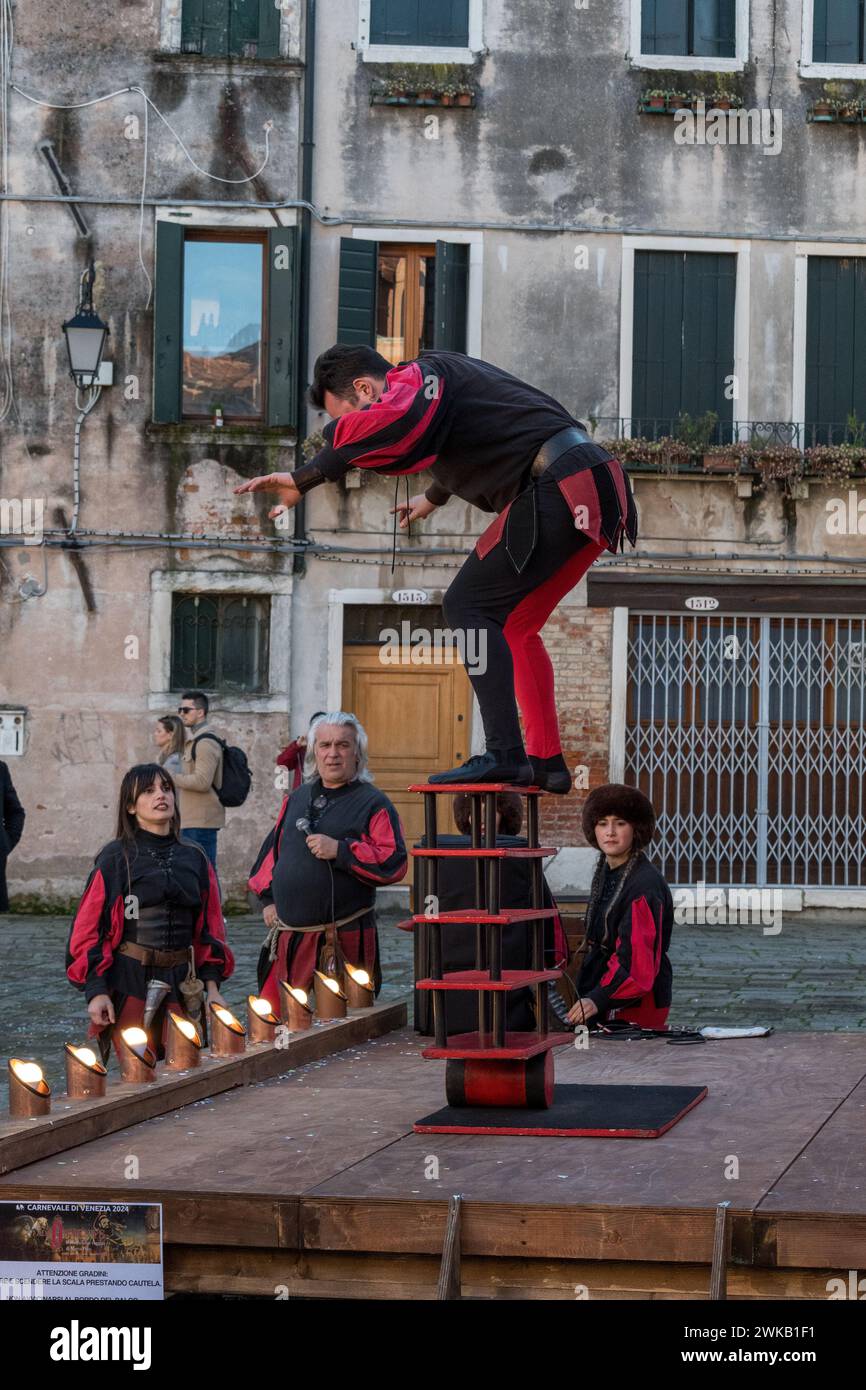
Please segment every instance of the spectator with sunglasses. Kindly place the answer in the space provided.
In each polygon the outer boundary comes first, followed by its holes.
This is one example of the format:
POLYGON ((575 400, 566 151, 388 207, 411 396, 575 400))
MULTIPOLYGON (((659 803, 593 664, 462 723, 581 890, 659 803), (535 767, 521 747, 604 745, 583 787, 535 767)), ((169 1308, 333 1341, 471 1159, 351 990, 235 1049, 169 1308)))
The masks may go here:
POLYGON ((197 690, 183 691, 178 708, 178 713, 187 731, 187 739, 181 756, 182 770, 172 776, 179 793, 180 811, 184 838, 201 846, 216 871, 218 831, 225 825, 225 809, 216 793, 222 782, 223 751, 219 738, 209 721, 209 702, 206 694, 197 690))

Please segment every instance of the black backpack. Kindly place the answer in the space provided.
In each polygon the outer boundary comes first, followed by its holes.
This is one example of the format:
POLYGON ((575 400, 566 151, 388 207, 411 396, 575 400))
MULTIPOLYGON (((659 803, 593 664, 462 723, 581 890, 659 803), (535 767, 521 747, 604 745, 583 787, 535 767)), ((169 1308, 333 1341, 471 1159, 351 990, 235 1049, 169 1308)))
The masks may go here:
POLYGON ((222 805, 226 807, 238 807, 244 803, 251 788, 252 776, 246 755, 239 747, 230 746, 214 733, 203 733, 192 741, 191 756, 194 763, 196 756, 195 744, 199 739, 210 738, 220 744, 223 754, 222 778, 220 787, 214 789, 222 805))

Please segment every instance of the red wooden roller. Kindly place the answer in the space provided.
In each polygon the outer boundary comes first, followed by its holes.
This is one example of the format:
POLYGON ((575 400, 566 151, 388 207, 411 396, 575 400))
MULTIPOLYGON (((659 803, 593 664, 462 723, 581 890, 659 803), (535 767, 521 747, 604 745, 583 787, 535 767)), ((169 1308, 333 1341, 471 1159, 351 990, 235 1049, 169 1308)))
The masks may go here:
POLYGON ((446 1064, 446 1096, 448 1104, 455 1107, 498 1107, 544 1109, 552 1104, 554 1089, 554 1064, 552 1051, 548 1050, 525 1060, 511 1061, 501 1060, 449 1060, 446 1064))

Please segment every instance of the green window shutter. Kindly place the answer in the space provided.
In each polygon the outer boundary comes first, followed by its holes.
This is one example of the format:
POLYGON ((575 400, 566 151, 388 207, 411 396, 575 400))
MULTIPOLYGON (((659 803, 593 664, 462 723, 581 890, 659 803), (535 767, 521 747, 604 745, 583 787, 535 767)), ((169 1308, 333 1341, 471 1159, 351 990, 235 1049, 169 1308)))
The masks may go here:
POLYGON ((259 10, 260 0, 230 0, 230 20, 228 53, 232 56, 258 56, 257 47, 259 36, 259 10))
POLYGON ((378 242, 342 238, 340 244, 337 339, 340 343, 376 346, 376 325, 375 321, 378 266, 378 242))
POLYGON ((730 438, 730 430, 723 429, 733 421, 733 399, 725 399, 726 381, 734 371, 734 318, 736 279, 736 255, 730 254, 686 253, 684 260, 681 411, 695 419, 712 410, 718 417, 723 442, 730 438))
POLYGON ((635 253, 633 335, 632 415, 631 432, 635 435, 652 434, 655 427, 653 421, 659 420, 658 433, 668 433, 680 412, 684 262, 682 253, 639 251, 635 253))
POLYGON ((268 230, 268 358, 267 362, 268 388, 267 424, 271 426, 295 427, 297 403, 296 377, 297 367, 297 314, 298 264, 297 227, 281 227, 268 230))
POLYGON ((689 48, 688 0, 642 0, 642 34, 641 49, 644 54, 688 55, 689 48))
POLYGON ((813 63, 860 63, 864 57, 862 45, 862 22, 863 0, 814 0, 813 35, 813 63))
POLYGON ((805 408, 808 442, 812 443, 812 432, 817 425, 816 442, 831 442, 830 424, 837 426, 831 438, 837 442, 849 416, 853 414, 861 421, 866 420, 866 374, 861 367, 866 355, 866 263, 859 257, 846 258, 810 256, 808 262, 806 360, 806 401, 805 408))
POLYGON ((467 47, 469 38, 469 0, 372 0, 370 42, 376 44, 467 47))
POLYGON ((713 410, 724 425, 733 419, 733 401, 725 398, 726 379, 733 371, 736 256, 701 253, 661 252, 636 252, 635 260, 632 409, 631 428, 635 434, 674 432, 681 413, 696 417, 713 410))
POLYGON ((229 50, 230 16, 230 0, 191 0, 183 0, 182 23, 182 38, 188 34, 189 50, 208 56, 226 56, 229 50), (186 16, 190 6, 189 22, 186 16))
POLYGON ((464 243, 448 243, 440 241, 436 243, 434 348, 466 353, 469 246, 464 243))
POLYGON ((736 20, 735 9, 735 0, 694 0, 694 30, 691 51, 695 56, 734 57, 736 52, 735 37, 736 20))
POLYGON ((153 420, 162 423, 178 423, 181 418, 181 381, 183 325, 183 253, 184 231, 182 226, 172 222, 159 221, 156 232, 156 268, 154 315, 154 391, 153 420))
POLYGON ((201 52, 205 0, 183 0, 181 22, 181 51, 186 52, 201 52))
POLYGON ((259 9, 258 28, 258 43, 257 56, 261 58, 280 58, 280 22, 281 10, 275 5, 274 0, 257 0, 259 9))

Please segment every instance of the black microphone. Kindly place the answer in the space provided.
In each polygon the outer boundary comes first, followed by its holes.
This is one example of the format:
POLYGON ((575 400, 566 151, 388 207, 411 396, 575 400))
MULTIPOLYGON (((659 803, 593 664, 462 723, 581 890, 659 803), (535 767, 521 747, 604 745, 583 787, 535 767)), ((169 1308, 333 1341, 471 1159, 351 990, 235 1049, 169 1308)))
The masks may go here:
POLYGON ((309 819, 305 817, 301 817, 296 820, 296 828, 305 835, 309 835, 311 831, 311 823, 309 819))

